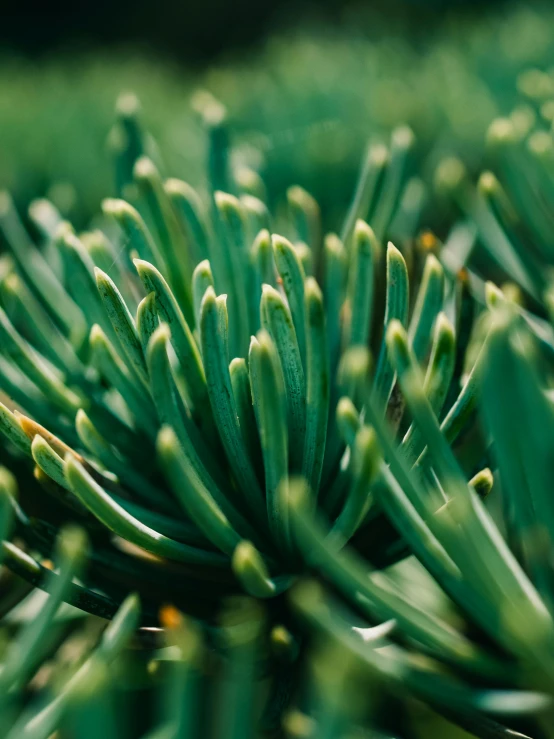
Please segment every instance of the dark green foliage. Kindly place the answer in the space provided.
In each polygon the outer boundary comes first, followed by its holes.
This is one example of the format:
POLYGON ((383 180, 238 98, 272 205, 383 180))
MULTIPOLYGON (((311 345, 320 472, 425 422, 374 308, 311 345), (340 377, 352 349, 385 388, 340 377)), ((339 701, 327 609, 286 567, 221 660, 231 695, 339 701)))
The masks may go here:
POLYGON ((47 199, 33 202, 26 222, 6 192, 0 198, 0 226, 7 248, 0 261, 0 428, 2 432, 0 488, 3 635, 0 676, 1 730, 9 739, 39 737, 161 737, 328 736, 421 736, 421 710, 446 719, 431 730, 449 736, 448 721, 477 736, 550 736, 554 670, 552 453, 553 391, 551 135, 529 111, 494 120, 488 133, 487 171, 479 177, 459 159, 442 158, 435 172, 437 223, 451 222, 444 244, 418 226, 424 204, 411 173, 419 151, 410 128, 396 128, 386 148, 371 148, 341 222, 300 186, 288 187, 286 210, 275 205, 259 172, 237 167, 229 122, 214 98, 200 100, 209 155, 206 185, 165 178, 150 157, 134 99, 120 103, 116 164, 118 197, 105 200, 90 232, 77 232, 47 199), (50 593, 32 617, 24 615, 25 598, 34 587, 50 593), (64 648, 79 655, 76 671, 64 664, 64 648), (328 218, 342 236, 327 232, 328 218), (64 601, 79 610, 58 611, 64 601))

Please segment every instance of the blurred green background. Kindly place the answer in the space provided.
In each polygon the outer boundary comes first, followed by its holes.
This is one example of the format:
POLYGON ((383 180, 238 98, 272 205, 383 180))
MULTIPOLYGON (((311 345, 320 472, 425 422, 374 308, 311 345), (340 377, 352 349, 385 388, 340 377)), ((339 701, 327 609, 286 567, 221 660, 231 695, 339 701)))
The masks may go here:
POLYGON ((319 199, 333 226, 333 213, 340 211, 352 188, 361 155, 369 140, 385 136, 395 124, 409 123, 417 137, 415 166, 428 183, 437 162, 445 155, 458 154, 471 166, 483 166, 485 132, 493 116, 506 114, 521 102, 521 90, 531 102, 548 101, 554 81, 547 64, 554 63, 552 35, 554 11, 542 4, 404 1, 347 3, 330 0, 316 4, 225 2, 215 0, 194 4, 159 1, 155 13, 144 3, 111 7, 104 3, 59 15, 45 10, 27 14, 12 8, 1 30, 3 54, 0 59, 0 187, 9 188, 21 208, 32 198, 46 194, 79 225, 84 225, 97 210, 100 199, 113 192, 112 165, 106 141, 114 119, 114 104, 121 91, 133 90, 142 102, 144 123, 157 142, 158 157, 167 173, 198 184, 204 174, 205 142, 194 104, 200 90, 209 90, 228 110, 236 166, 254 167, 266 178, 270 197, 277 200, 292 182, 303 185, 319 199), (519 86, 514 81, 521 71, 528 75, 519 86), (540 77, 527 71, 540 64, 540 77))
POLYGON ((60 49, 97 48, 125 44, 139 45, 155 53, 187 63, 202 63, 229 51, 263 44, 265 37, 279 28, 287 29, 304 20, 334 24, 349 16, 371 15, 382 18, 391 26, 410 28, 410 35, 435 24, 448 12, 475 16, 493 5, 506 5, 500 0, 317 0, 273 0, 269 2, 255 2, 251 0, 206 0, 200 3, 159 0, 155 6, 145 0, 114 3, 102 0, 93 3, 54 6, 38 2, 22 5, 12 5, 3 18, 0 34, 2 46, 37 58, 60 49))

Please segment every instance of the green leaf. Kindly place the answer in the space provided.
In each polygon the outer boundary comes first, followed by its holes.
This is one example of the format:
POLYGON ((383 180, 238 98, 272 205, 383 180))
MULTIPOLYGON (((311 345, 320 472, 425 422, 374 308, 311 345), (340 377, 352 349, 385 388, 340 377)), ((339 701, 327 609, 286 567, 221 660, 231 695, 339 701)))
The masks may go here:
POLYGON ((350 248, 350 240, 354 231, 355 225, 358 219, 371 220, 371 216, 374 209, 374 204, 382 183, 383 173, 388 165, 389 153, 386 147, 382 145, 369 146, 361 168, 355 192, 341 232, 341 240, 349 252, 350 248))
POLYGON ((252 284, 248 291, 250 323, 252 333, 257 332, 261 328, 260 313, 260 303, 262 292, 262 288, 263 284, 276 285, 276 274, 270 234, 265 228, 257 233, 250 250, 250 262, 252 278, 252 284))
POLYGON ((298 186, 293 186, 287 189, 286 195, 288 204, 297 235, 297 240, 307 245, 313 253, 313 260, 317 268, 320 259, 322 234, 321 217, 319 206, 316 200, 305 190, 298 186))
POLYGON ((427 355, 432 328, 438 314, 442 308, 444 297, 444 273, 442 267, 434 255, 430 254, 426 260, 411 320, 408 334, 412 345, 413 350, 418 362, 422 363, 427 355))
POLYGON ((0 284, 4 306, 13 323, 20 325, 22 330, 36 348, 61 371, 78 377, 83 375, 85 370, 69 341, 53 322, 47 312, 21 279, 16 273, 10 273, 0 284))
POLYGON ((450 626, 427 612, 394 588, 386 577, 378 578, 368 574, 367 565, 351 550, 340 550, 341 543, 336 538, 326 537, 321 526, 308 511, 309 493, 301 482, 291 484, 287 499, 294 525, 295 534, 299 545, 307 561, 327 578, 348 598, 356 594, 357 607, 371 619, 395 619, 399 625, 416 640, 441 654, 447 655, 454 661, 479 669, 482 656, 473 643, 450 626))
POLYGON ((147 387, 148 380, 142 346, 134 320, 121 294, 109 276, 99 268, 95 267, 96 281, 101 298, 113 328, 118 338, 132 370, 147 387))
POLYGON ((135 321, 141 345, 143 356, 146 358, 148 344, 151 337, 159 325, 159 320, 156 308, 156 293, 152 291, 144 298, 140 302, 137 308, 137 312, 135 321))
POLYGON ((173 428, 190 467, 236 529, 246 535, 251 536, 251 530, 237 510, 233 502, 236 497, 229 489, 229 484, 225 476, 225 470, 217 458, 216 451, 205 446, 196 428, 186 413, 179 396, 172 376, 167 351, 169 332, 166 324, 162 324, 153 335, 148 348, 147 358, 152 390, 161 424, 173 428))
POLYGON ((204 124, 207 130, 209 143, 208 150, 208 173, 212 191, 229 191, 230 184, 229 157, 229 135, 227 115, 225 107, 214 98, 210 97, 203 106, 202 113, 204 124))
POLYGON ((165 269, 165 262, 149 230, 141 216, 136 209, 124 200, 112 199, 107 199, 102 202, 103 212, 107 215, 113 217, 123 232, 126 240, 125 247, 131 255, 135 251, 139 258, 155 264, 160 269, 165 269))
MULTIPOLYGON (((406 325, 409 302, 409 286, 407 270, 404 258, 400 252, 390 241, 387 246, 386 287, 386 303, 384 323, 384 336, 386 336, 388 327, 393 320, 399 320, 402 325, 406 325)), ((394 373, 389 360, 386 344, 383 336, 374 379, 374 396, 378 404, 384 409, 387 405, 394 383, 394 373)))
POLYGON ((306 367, 306 327, 304 287, 305 274, 297 253, 292 244, 287 239, 273 234, 272 239, 273 252, 276 264, 288 302, 294 324, 303 366, 306 367))
POLYGON ((92 260, 95 266, 111 276, 112 281, 117 284, 125 302, 134 307, 137 298, 136 287, 132 274, 128 269, 130 262, 127 250, 115 246, 102 231, 96 229, 90 232, 81 233, 80 238, 92 260))
POLYGON ((65 489, 70 489, 64 475, 63 460, 40 435, 37 434, 32 441, 31 450, 33 459, 37 464, 52 480, 65 489))
POLYGON ((222 552, 231 555, 241 539, 240 535, 236 532, 193 468, 188 462, 179 445, 174 431, 169 427, 163 427, 158 435, 157 448, 165 472, 178 499, 187 515, 193 520, 210 541, 214 543, 222 552))
POLYGON ((227 315, 224 295, 217 299, 213 288, 208 288, 202 303, 200 326, 203 358, 209 396, 213 414, 229 463, 238 483, 240 494, 258 519, 262 520, 265 516, 263 496, 242 438, 237 409, 233 394, 228 364, 227 333, 227 315))
POLYGON ((0 342, 2 346, 4 355, 10 358, 21 370, 45 395, 51 402, 58 406, 61 411, 69 415, 73 414, 85 401, 65 385, 62 377, 35 352, 13 327, 4 311, 0 307, 0 342))
POLYGON ((280 485, 285 484, 288 477, 288 438, 286 417, 285 385, 279 358, 274 344, 267 332, 261 330, 256 338, 252 338, 250 346, 249 359, 252 395, 259 431, 265 471, 265 492, 267 511, 270 527, 280 548, 290 554, 291 549, 290 526, 286 509, 282 508, 278 492, 280 485))
POLYGON ((47 632, 55 628, 53 623, 56 612, 66 596, 74 576, 77 576, 82 565, 87 545, 86 537, 83 531, 74 527, 68 527, 59 534, 56 549, 56 559, 59 563, 60 573, 55 579, 51 594, 45 605, 35 619, 28 622, 19 635, 11 643, 0 673, 0 687, 3 694, 11 688, 21 688, 42 655, 44 642, 47 632))
POLYGON ((270 335, 278 352, 285 385, 285 399, 287 410, 288 444, 292 471, 299 472, 301 468, 306 426, 306 391, 304 373, 292 318, 289 310, 282 296, 271 285, 264 285, 260 309, 262 326, 270 335))
POLYGON ((4 404, 0 403, 0 430, 8 440, 16 446, 22 452, 30 456, 31 454, 31 441, 22 429, 17 419, 14 415, 4 404))
POLYGON ((415 138, 410 128, 406 126, 400 126, 394 130, 391 138, 390 159, 376 205, 370 221, 377 237, 381 241, 386 233, 398 204, 404 179, 404 170, 407 156, 414 144, 415 138))
POLYGON ((260 441, 253 404, 248 368, 245 360, 241 358, 236 358, 231 361, 229 369, 234 399, 237 409, 241 432, 248 455, 258 474, 259 479, 263 479, 263 465, 260 441))
POLYGON ((192 281, 195 322, 198 330, 200 323, 200 317, 202 300, 207 289, 211 287, 215 289, 213 277, 209 260, 205 260, 198 263, 193 273, 192 281))
POLYGON ((550 598, 551 577, 548 551, 552 550, 552 539, 554 535, 554 508, 551 495, 552 437, 554 426, 554 412, 550 403, 546 402, 538 369, 539 356, 528 332, 516 328, 517 323, 502 314, 492 329, 489 341, 482 385, 481 402, 494 443, 494 455, 499 465, 508 527, 544 597, 550 598))
POLYGON ((260 231, 264 230, 269 232, 271 221, 270 214, 267 207, 263 201, 257 197, 250 195, 241 195, 240 200, 246 223, 246 231, 247 243, 253 243, 260 231))
MULTIPOLYGON (((435 414, 439 416, 448 392, 454 371, 456 344, 453 328, 444 313, 440 313, 436 319, 432 349, 424 381, 424 389, 435 414)), ((403 441, 403 446, 414 459, 422 452, 424 445, 420 435, 412 424, 403 441)))
POLYGON ((248 593, 254 597, 259 598, 270 598, 277 594, 277 588, 274 582, 270 578, 266 567, 257 549, 249 541, 241 541, 237 547, 233 555, 232 564, 234 573, 248 593))
POLYGON ((246 241, 244 216, 239 200, 233 196, 219 191, 214 196, 217 211, 221 226, 221 236, 223 240, 223 257, 225 264, 225 281, 222 286, 227 293, 230 319, 229 330, 229 345, 232 358, 246 356, 248 338, 250 334, 249 317, 249 309, 247 296, 249 271, 250 266, 246 241))
POLYGON ((372 230, 364 221, 358 220, 354 229, 347 297, 350 316, 350 320, 345 332, 344 348, 357 345, 368 346, 371 327, 374 289, 374 260, 378 245, 372 230))
POLYGON ((75 347, 80 347, 86 335, 87 327, 85 316, 76 303, 70 297, 40 252, 31 241, 17 213, 10 197, 6 192, 1 192, 0 197, 0 228, 24 276, 36 292, 43 299, 45 305, 57 322, 63 328, 75 347))
POLYGON ((192 272, 191 259, 186 242, 171 201, 163 186, 160 174, 151 160, 143 156, 136 161, 134 168, 134 177, 140 192, 146 203, 157 233, 157 242, 166 267, 170 285, 176 296, 185 318, 191 325, 194 320, 192 301, 190 279, 192 272))
POLYGON ((51 735, 58 725, 74 695, 85 688, 93 676, 96 663, 100 659, 109 664, 118 656, 129 642, 138 625, 140 616, 140 603, 137 594, 130 594, 121 605, 114 618, 110 621, 103 634, 100 643, 89 659, 69 678, 50 702, 30 719, 24 713, 21 721, 18 721, 9 735, 7 739, 42 739, 51 735))
POLYGON ((95 324, 99 324, 117 345, 118 339, 104 309, 97 287, 94 272, 94 265, 84 245, 75 235, 67 224, 62 224, 57 233, 56 240, 69 276, 68 287, 71 295, 82 311, 89 327, 95 324))
MULTIPOLYGON (((478 561, 472 561, 467 546, 461 545, 459 557, 464 555, 464 564, 459 566, 477 584, 495 601, 506 617, 506 628, 499 632, 489 623, 486 627, 490 630, 494 630, 496 638, 503 640, 518 651, 523 650, 546 670, 550 670, 549 662, 544 657, 544 650, 548 644, 554 643, 554 626, 551 617, 532 584, 507 546, 481 502, 467 484, 424 394, 417 367, 411 357, 404 329, 397 320, 388 328, 387 341, 407 404, 427 443, 438 479, 454 504, 451 509, 455 522, 465 530, 464 542, 479 540, 478 561), (533 623, 534 637, 524 645, 520 643, 521 635, 520 630, 528 628, 533 623)), ((459 544, 454 538, 450 544, 459 544)))
POLYGON ((240 603, 224 612, 222 628, 224 635, 227 658, 223 680, 223 689, 218 706, 218 726, 220 739, 255 739, 257 722, 254 717, 257 710, 258 690, 257 692, 258 674, 257 668, 263 627, 261 609, 254 603, 240 603))
POLYGON ((166 181, 165 190, 169 197, 176 213, 181 221, 183 230, 186 234, 193 261, 196 264, 209 257, 209 242, 208 231, 205 216, 200 198, 194 189, 188 183, 172 178, 166 181))
POLYGON ((314 278, 307 278, 305 288, 305 305, 306 327, 305 331, 307 347, 306 358, 306 431, 303 457, 302 474, 316 497, 318 493, 324 460, 329 410, 329 393, 330 389, 329 360, 326 337, 325 314, 321 292, 314 278))
POLYGON ((157 417, 151 398, 129 373, 124 363, 107 337, 99 326, 95 325, 91 328, 90 343, 93 363, 104 378, 120 393, 136 422, 147 434, 151 438, 155 438, 157 423, 157 417))
POLYGON ((173 293, 159 271, 152 265, 141 260, 134 260, 135 267, 148 292, 154 292, 156 296, 156 306, 161 320, 169 326, 171 333, 172 343, 180 365, 180 374, 186 386, 189 399, 192 405, 191 411, 199 423, 208 422, 211 416, 209 406, 205 375, 201 357, 193 335, 173 293))
POLYGON ((330 360, 330 376, 334 379, 339 361, 341 349, 341 313, 345 296, 347 268, 347 255, 343 244, 335 234, 329 234, 325 237, 324 248, 324 274, 323 289, 326 312, 327 343, 330 360))
POLYGON ((179 562, 216 567, 224 567, 227 560, 223 555, 192 547, 163 535, 147 526, 130 514, 107 493, 72 455, 67 454, 64 465, 66 478, 73 492, 88 510, 109 529, 129 542, 158 556, 179 562))
POLYGON ((365 426, 361 426, 355 436, 352 446, 352 481, 341 511, 332 528, 332 533, 341 536, 346 541, 352 537, 362 522, 372 504, 371 486, 379 470, 380 455, 375 431, 365 426))
MULTIPOLYGON (((132 489, 135 496, 150 506, 154 506, 160 510, 174 513, 175 507, 168 505, 161 490, 150 482, 145 474, 118 453, 114 448, 101 434, 84 410, 80 409, 76 414, 75 425, 78 436, 85 449, 108 470, 116 475, 121 484, 132 489)), ((126 508, 126 501, 118 500, 126 508)))

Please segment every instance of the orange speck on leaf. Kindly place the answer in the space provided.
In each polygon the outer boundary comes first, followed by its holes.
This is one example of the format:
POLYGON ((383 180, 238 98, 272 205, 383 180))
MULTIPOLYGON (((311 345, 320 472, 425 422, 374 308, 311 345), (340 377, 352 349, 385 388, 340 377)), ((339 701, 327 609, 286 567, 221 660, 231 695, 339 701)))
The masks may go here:
POLYGON ((181 625, 182 621, 182 616, 178 609, 171 605, 165 605, 160 608, 159 615, 160 622, 163 627, 170 629, 174 629, 181 625))

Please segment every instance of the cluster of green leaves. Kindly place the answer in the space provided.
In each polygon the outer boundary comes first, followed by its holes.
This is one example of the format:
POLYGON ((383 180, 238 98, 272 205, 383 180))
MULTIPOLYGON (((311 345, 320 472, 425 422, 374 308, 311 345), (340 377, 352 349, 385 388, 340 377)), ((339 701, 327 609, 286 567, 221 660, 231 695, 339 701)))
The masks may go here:
MULTIPOLYGON (((359 418, 367 389, 369 340, 375 345, 374 402, 380 413, 387 407, 395 383, 383 336, 395 318, 409 325, 409 274, 403 255, 390 243, 385 256, 380 242, 394 217, 400 229, 413 229, 418 219, 402 198, 404 163, 413 139, 408 128, 394 132, 390 159, 379 149, 370 149, 340 240, 335 234, 323 238, 317 203, 301 188, 288 190, 291 217, 284 222, 293 241, 271 233, 276 227, 262 198, 262 182, 255 177, 248 192, 229 177, 225 122, 214 118, 208 110, 213 195, 206 204, 187 183, 173 179, 163 182, 152 161, 142 154, 142 135, 135 117, 127 114, 125 144, 118 159, 119 189, 135 202, 109 199, 102 206, 113 227, 78 236, 48 201, 32 202, 29 214, 46 238, 40 248, 31 241, 8 196, 3 196, 0 225, 11 252, 3 257, 1 385, 11 402, 0 407, 3 430, 16 451, 34 461, 36 479, 54 499, 49 506, 32 500, 17 509, 17 533, 48 557, 53 541, 55 517, 80 521, 95 532, 89 581, 113 596, 132 584, 153 612, 168 599, 185 607, 207 612, 240 583, 255 597, 273 597, 288 587, 291 577, 305 569, 305 561, 293 540, 286 493, 289 479, 301 475, 330 519, 336 521, 333 534, 348 540, 366 525, 378 530, 384 517, 366 494, 366 478, 376 475, 377 445, 359 418), (358 217, 371 213, 375 231, 358 217), (143 562, 143 550, 155 557, 143 562)), ((436 387, 434 405, 441 407, 454 374, 454 343, 449 322, 442 316, 432 337, 444 290, 444 275, 434 255, 413 254, 412 272, 425 274, 409 326, 419 356, 431 353, 428 383, 436 387)), ((467 390, 453 405, 454 438, 470 413, 467 390)), ((398 535, 392 528, 379 541, 379 556, 394 561, 398 535)), ((90 610, 103 614, 106 604, 89 593, 90 610)), ((422 444, 412 433, 408 442, 416 457, 422 444)))
MULTIPOLYGON (((416 697, 482 737, 504 730, 486 714, 533 714, 548 707, 554 628, 549 609, 547 494, 548 447, 529 435, 517 456, 504 393, 514 393, 514 384, 497 380, 515 362, 511 378, 523 372, 521 395, 530 391, 529 425, 540 409, 545 426, 550 412, 527 345, 538 332, 544 347, 546 322, 491 286, 485 289, 468 261, 468 228, 488 255, 491 247, 472 222, 455 226, 443 250, 430 233, 415 239, 421 201, 411 197, 404 173, 414 136, 406 127, 394 131, 389 148, 369 147, 340 235, 324 235, 317 201, 298 186, 288 189, 289 212, 271 216, 260 177, 237 178, 229 165, 227 124, 210 98, 204 111, 209 141, 211 194, 204 200, 184 181, 163 179, 145 151, 134 104, 121 111, 117 179, 121 198, 104 201, 102 228, 78 236, 49 201, 33 201, 28 213, 42 241, 33 243, 7 194, 1 199, 0 226, 10 250, 2 259, 0 376, 7 403, 0 406, 4 458, 22 474, 19 497, 8 474, 3 485, 4 527, 18 538, 3 545, 3 564, 21 578, 52 593, 49 608, 19 638, 40 645, 61 600, 101 617, 116 618, 130 590, 140 594, 142 624, 157 624, 160 607, 169 602, 211 624, 226 596, 241 589, 254 597, 279 601, 268 609, 272 638, 297 652, 280 595, 307 572, 318 573, 357 615, 349 614, 314 585, 297 588, 287 600, 330 650, 333 644, 349 657, 342 684, 376 682, 394 693, 416 697), (521 459, 518 474, 526 479, 528 463, 537 475, 536 485, 505 487, 504 496, 517 547, 508 549, 481 499, 490 491, 489 444, 475 416, 480 385, 485 385, 484 405, 502 472, 521 459), (431 611, 400 588, 391 574, 372 570, 413 552, 460 611, 458 623, 431 611), (76 583, 73 563, 52 574, 40 561, 52 554, 60 525, 69 521, 87 529, 90 541, 86 567, 76 583), (402 251, 382 240, 391 231, 400 234, 402 251), (521 518, 521 501, 534 503, 521 518), (513 351, 514 340, 524 342, 524 351, 513 351), (533 546, 538 529, 544 545, 533 546), (481 636, 472 639, 463 622, 481 636), (351 627, 361 617, 362 631, 351 627)), ((346 698, 309 707, 313 719, 338 731, 364 710, 346 698)), ((6 653, 5 677, 19 685, 41 657, 37 648, 32 664, 6 653)), ((15 727, 40 725, 46 737, 53 726, 42 712, 15 727)), ((74 676, 53 702, 70 706, 74 676)), ((273 669, 273 693, 280 694, 280 670, 273 669)), ((270 699, 268 711, 283 709, 278 697, 270 699)), ((327 691, 325 671, 315 691, 327 691)))
POLYGON ((236 157, 224 108, 209 94, 196 96, 195 107, 204 124, 208 169, 194 184, 164 176, 155 144, 142 128, 136 98, 124 95, 110 139, 117 197, 105 200, 89 231, 77 233, 50 199, 33 200, 23 220, 7 192, 0 196, 0 230, 7 250, 0 259, 0 460, 0 490, 3 640, 0 646, 0 733, 10 738, 111 736, 236 738, 283 731, 290 737, 353 736, 365 726, 384 738, 419 735, 415 718, 421 704, 478 737, 551 736, 554 665, 552 448, 554 436, 553 159, 551 74, 531 69, 518 79, 527 103, 492 121, 478 162, 437 156, 432 203, 437 223, 452 222, 443 243, 420 227, 431 190, 411 174, 419 151, 411 129, 400 125, 385 144, 371 143, 363 159, 354 193, 340 220, 300 186, 288 187, 284 206, 273 207, 274 181, 236 157), (8 620, 34 587, 49 593, 37 616, 17 629, 8 620), (63 602, 91 615, 94 634, 60 622, 56 615, 63 602), (414 556, 427 572, 421 586, 433 599, 405 585, 416 573, 414 556), (60 663, 60 641, 79 654, 76 670, 60 663), (138 707, 145 692, 163 703, 153 718, 138 707), (131 695, 132 712, 117 698, 123 685, 131 695), (99 619, 112 620, 101 637, 99 619))

